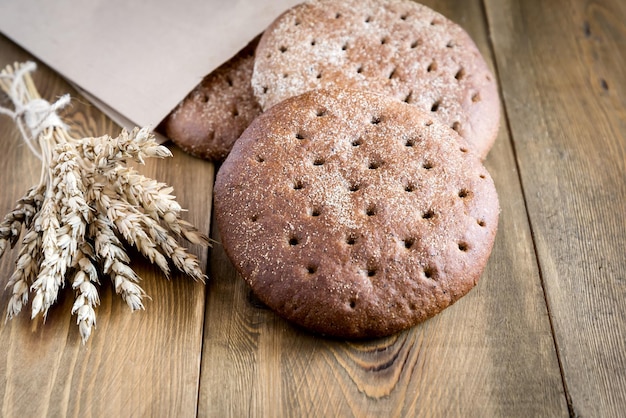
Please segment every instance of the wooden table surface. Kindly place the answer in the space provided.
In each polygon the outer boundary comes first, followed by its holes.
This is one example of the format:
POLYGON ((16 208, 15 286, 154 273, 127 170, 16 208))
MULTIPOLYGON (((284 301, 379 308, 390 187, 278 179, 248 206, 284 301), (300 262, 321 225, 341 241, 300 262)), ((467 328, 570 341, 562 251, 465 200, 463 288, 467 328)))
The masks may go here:
MULTIPOLYGON (((471 35, 498 77, 503 109, 498 139, 486 163, 499 192, 501 211, 498 234, 491 258, 477 287, 445 312, 399 335, 363 343, 322 338, 293 327, 256 302, 218 245, 209 251, 191 246, 210 278, 206 286, 178 274, 168 280, 138 255, 132 264, 144 279, 142 285, 150 296, 145 311, 131 313, 124 302, 103 281, 97 326, 89 341, 83 346, 71 310, 74 292, 67 286, 44 324, 25 313, 8 322, 0 321, 0 416, 277 416, 400 416, 545 417, 549 416, 614 417, 626 415, 626 2, 619 0, 457 0, 425 2, 464 27, 471 35)), ((210 163, 188 156, 169 143, 175 157, 146 163, 142 173, 173 185, 179 201, 188 209, 187 220, 210 232, 212 184, 216 168, 210 163)), ((39 161, 29 152, 10 118, 0 117, 0 216, 8 212, 39 176, 39 161)), ((43 98, 51 100, 64 93, 72 93, 74 103, 61 114, 75 134, 93 137, 120 130, 52 71, 40 63, 35 79, 43 98)), ((35 59, 0 34, 0 65, 35 59)), ((13 272, 16 250, 0 259, 0 289, 13 272)), ((0 295, 0 311, 6 312, 10 292, 0 295)), ((7 105, 6 96, 0 96, 0 104, 7 105)))

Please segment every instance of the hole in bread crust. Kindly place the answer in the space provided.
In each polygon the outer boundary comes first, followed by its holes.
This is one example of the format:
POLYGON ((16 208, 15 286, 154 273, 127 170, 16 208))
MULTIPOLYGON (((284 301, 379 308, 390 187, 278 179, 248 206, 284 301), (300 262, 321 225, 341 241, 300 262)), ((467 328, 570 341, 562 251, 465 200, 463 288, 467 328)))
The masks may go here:
POLYGON ((394 78, 394 77, 396 73, 396 68, 394 68, 391 72, 388 77, 388 79, 390 79, 394 78))
POLYGON ((287 47, 283 46, 282 45, 279 49, 280 52, 283 53, 287 51, 287 47))
POLYGON ((362 138, 359 138, 355 140, 350 144, 354 147, 357 147, 361 145, 362 145, 363 141, 362 138))
POLYGON ((468 151, 468 149, 464 147, 460 147, 459 150, 463 153, 467 153, 468 151))
POLYGON ((476 92, 478 93, 473 94, 472 99, 471 97, 472 102, 474 102, 475 103, 480 101, 481 100, 480 93, 476 92))
POLYGON ((346 244, 350 245, 354 245, 356 242, 356 236, 351 234, 346 237, 346 244))
POLYGON ((433 123, 433 121, 431 120, 429 120, 425 122, 424 126, 428 127, 432 125, 433 123))
POLYGON ((458 245, 458 249, 463 252, 467 252, 469 249, 469 245, 465 242, 459 242, 458 245))
POLYGON ((310 214, 312 217, 316 217, 320 216, 321 212, 321 209, 318 207, 313 207, 311 210, 310 214))
POLYGON ((367 16, 364 21, 366 23, 370 23, 372 21, 372 17, 371 16, 367 16))
POLYGON ((408 13, 405 13, 401 15, 400 18, 402 20, 406 20, 408 16, 408 13))
POLYGON ((416 239, 408 237, 410 238, 407 238, 402 241, 404 246, 407 249, 409 249, 414 246, 415 240, 416 239))
POLYGON ((368 169, 373 170, 375 170, 381 167, 383 163, 379 161, 371 161, 368 166, 368 169))
POLYGON ((432 105, 431 110, 432 112, 436 112, 439 108, 440 104, 440 101, 437 101, 432 105))
POLYGON ((408 147, 413 147, 415 144, 415 140, 412 138, 410 138, 405 141, 405 146, 408 147))
POLYGON ((465 189, 461 189, 458 193, 458 195, 460 198, 464 198, 468 197, 470 193, 469 190, 465 189))
POLYGON ((366 211, 366 215, 369 216, 373 216, 377 214, 377 207, 373 204, 371 204, 367 207, 366 211))
POLYGON ((358 191, 360 188, 360 184, 356 183, 354 183, 349 186, 349 191, 354 192, 358 191))
POLYGON ((257 222, 258 220, 258 215, 255 214, 251 216, 250 219, 251 222, 257 222))
POLYGON ((316 116, 319 117, 325 116, 326 114, 326 110, 324 109, 318 109, 316 112, 316 116))
POLYGON ((325 163, 325 159, 322 157, 316 157, 313 161, 313 165, 316 166, 320 166, 324 164, 325 163))
POLYGON ((368 267, 367 272, 366 272, 368 277, 372 277, 376 275, 377 273, 377 269, 374 267, 368 267))
POLYGON ((411 90, 406 97, 405 97, 403 101, 406 103, 410 103, 412 99, 412 95, 413 93, 411 90))
POLYGON ((342 16, 341 13, 337 12, 335 15, 335 19, 338 19, 342 16))
POLYGON ((446 45, 447 48, 453 48, 455 45, 454 41, 452 40, 450 40, 446 45))
POLYGON ((389 40, 385 37, 386 38, 382 38, 380 42, 382 46, 383 45, 386 44, 388 41, 389 40))
POLYGON ((419 46, 421 42, 418 40, 413 41, 410 45, 410 48, 413 49, 414 49, 418 46, 419 46))
POLYGON ((413 192, 415 189, 415 185, 412 183, 407 183, 404 189, 407 192, 413 192))
POLYGON ((455 75, 455 79, 460 81, 461 80, 465 77, 466 73, 465 74, 465 70, 462 66, 457 72, 455 75))
POLYGON ((317 266, 312 264, 311 264, 307 266, 307 271, 309 274, 313 274, 317 272, 317 266))
POLYGON ((295 190, 299 190, 303 189, 304 186, 301 180, 296 180, 293 185, 293 189, 295 190))
POLYGON ((428 266, 424 268, 424 276, 429 279, 435 279, 436 274, 437 272, 435 268, 430 266, 428 266))
POLYGON ((363 66, 361 65, 357 68, 356 72, 359 74, 361 74, 363 71, 363 66))
POLYGON ((432 61, 427 68, 427 72, 437 71, 437 63, 434 61, 432 61))
POLYGON ((451 128, 458 133, 461 129, 461 125, 460 122, 457 121, 452 124, 451 128))
POLYGON ((435 166, 429 161, 425 161, 422 165, 423 168, 427 170, 429 170, 433 168, 435 166))
POLYGON ((290 246, 295 246, 299 244, 299 241, 297 237, 293 236, 291 236, 288 241, 290 246))
POLYGON ((347 42, 346 44, 343 44, 341 48, 342 51, 346 51, 348 48, 347 42))
POLYGON ((232 112, 232 116, 235 117, 239 116, 239 112, 237 108, 234 108, 232 112))
POLYGON ((381 118, 378 116, 373 116, 370 122, 372 123, 370 124, 376 125, 380 123, 381 122, 381 118))
POLYGON ((304 138, 304 136, 300 133, 296 133, 295 136, 295 138, 299 140, 303 140, 304 138))
POLYGON ((312 40, 311 40, 310 44, 311 46, 315 46, 316 44, 316 40, 314 39, 312 40))
POLYGON ((256 157, 256 161, 260 163, 261 163, 265 162, 265 158, 263 156, 259 155, 256 157))
POLYGON ((422 214, 422 218, 425 219, 430 219, 434 218, 435 214, 433 210, 428 210, 422 214))
POLYGON ((351 301, 350 299, 349 305, 351 309, 354 309, 356 306, 356 302, 353 298, 351 301))
POLYGON ((209 96, 205 94, 201 96, 201 101, 204 103, 208 103, 209 99, 209 96))
POLYGON ((480 219, 478 220, 477 221, 478 225, 482 227, 485 227, 486 226, 486 222, 484 220, 480 219))
POLYGON ((262 89, 262 93, 265 94, 268 92, 268 88, 267 86, 263 86, 262 89))

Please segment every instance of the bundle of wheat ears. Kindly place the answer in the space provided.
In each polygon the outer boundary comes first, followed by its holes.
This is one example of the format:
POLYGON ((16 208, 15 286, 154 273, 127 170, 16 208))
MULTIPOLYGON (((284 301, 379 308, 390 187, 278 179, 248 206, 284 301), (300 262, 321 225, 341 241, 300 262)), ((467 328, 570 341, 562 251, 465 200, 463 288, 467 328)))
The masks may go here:
POLYGON ((70 102, 67 94, 52 104, 40 98, 30 74, 36 66, 30 62, 6 67, 0 74, 0 87, 11 99, 14 109, 0 108, 0 113, 13 117, 28 147, 42 161, 41 180, 24 194, 0 225, 0 258, 9 246, 13 248, 23 234, 15 269, 7 284, 12 293, 7 310, 7 319, 16 316, 27 303, 32 292, 31 319, 41 314, 45 318, 50 307, 56 300, 60 289, 68 282, 76 293, 72 313, 76 315, 83 343, 88 339, 96 322, 95 309, 99 303, 97 286, 101 277, 107 276, 112 280, 115 290, 132 310, 143 309, 142 299, 146 294, 138 284, 139 277, 129 265, 130 260, 122 241, 133 246, 168 276, 171 262, 177 269, 198 280, 205 280, 196 257, 179 244, 178 237, 195 244, 208 245, 208 238, 180 216, 182 209, 167 185, 146 177, 126 164, 131 160, 142 163, 146 157, 166 158, 172 155, 166 147, 158 145, 148 128, 124 131, 116 138, 105 135, 100 137, 74 138, 56 112, 70 102))

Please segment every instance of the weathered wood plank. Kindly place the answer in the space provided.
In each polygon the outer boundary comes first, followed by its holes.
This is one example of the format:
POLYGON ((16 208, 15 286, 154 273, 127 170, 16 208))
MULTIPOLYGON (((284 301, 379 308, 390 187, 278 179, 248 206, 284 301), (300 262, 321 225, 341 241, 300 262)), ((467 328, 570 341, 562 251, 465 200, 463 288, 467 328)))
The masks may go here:
POLYGON ((626 3, 618 0, 588 1, 487 1, 486 6, 501 82, 539 260, 572 414, 576 416, 623 416, 626 405, 626 221, 626 47, 626 3))
MULTIPOLYGON (((213 277, 208 294, 199 406, 199 416, 565 416, 567 408, 557 359, 511 144, 504 121, 497 143, 486 163, 499 191, 502 211, 496 244, 486 271, 476 289, 440 315, 408 331, 393 337, 365 342, 348 342, 314 336, 292 326, 257 304, 219 246, 212 251, 211 260, 213 277)), ((450 1, 428 3, 465 27, 489 59, 490 50, 480 1, 450 1)))
MULTIPOLYGON (((114 292, 108 278, 103 278, 97 327, 86 345, 82 345, 74 317, 70 315, 73 299, 72 289, 66 287, 56 305, 50 311, 45 324, 40 318, 30 322, 28 308, 18 317, 8 322, 0 321, 0 416, 192 416, 196 413, 205 293, 204 285, 176 273, 169 281, 134 252, 133 268, 144 278, 141 284, 152 299, 145 301, 146 310, 131 314, 125 303, 114 292)), ((149 162, 139 170, 146 175, 174 186, 179 202, 189 209, 185 217, 208 233, 213 166, 173 149, 175 158, 149 162)), ((0 211, 2 215, 12 209, 17 199, 39 179, 40 164, 23 143, 12 121, 2 115, 0 119, 0 139, 2 146, 0 157, 0 211)), ((61 114, 76 135, 116 134, 120 129, 77 95, 70 86, 41 64, 34 77, 42 96, 51 100, 64 93, 72 93, 72 105, 61 114)), ((0 35, 0 66, 33 58, 0 35)), ((2 289, 13 271, 16 249, 0 259, 0 285, 2 289)), ((4 317, 10 294, 5 291, 0 296, 0 310, 4 317)), ((192 251, 200 257, 203 267, 207 260, 207 250, 193 247, 192 251)), ((2 96, 2 103, 6 105, 6 97, 2 96)))

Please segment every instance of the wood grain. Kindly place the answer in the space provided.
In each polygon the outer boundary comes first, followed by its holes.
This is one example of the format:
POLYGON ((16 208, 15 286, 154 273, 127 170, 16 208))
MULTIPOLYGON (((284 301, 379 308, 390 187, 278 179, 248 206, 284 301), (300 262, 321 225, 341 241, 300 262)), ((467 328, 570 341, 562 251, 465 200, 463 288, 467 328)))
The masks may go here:
MULTIPOLYGON (((201 416, 566 416, 568 412, 559 368, 527 218, 510 140, 504 121, 498 140, 487 164, 499 190, 502 210, 498 234, 492 257, 478 286, 464 298, 438 316, 399 335, 384 339, 361 342, 348 342, 318 337, 292 326, 258 304, 219 246, 212 251, 211 262, 214 279, 209 287, 198 412, 201 416)), ((491 56, 481 2, 432 1, 426 3, 465 26, 487 58, 491 56)))
POLYGON ((618 0, 529 2, 487 0, 486 5, 501 81, 534 238, 572 416, 623 416, 626 406, 626 223, 626 69, 626 4, 618 0))
MULTIPOLYGON (((73 298, 72 288, 66 287, 44 324, 39 317, 31 322, 27 311, 9 322, 0 321, 0 416, 192 416, 196 413, 205 293, 205 286, 175 273, 169 281, 137 253, 131 253, 134 268, 143 279, 142 285, 152 299, 146 301, 146 310, 131 314, 127 306, 112 290, 111 284, 104 280, 100 288, 101 304, 97 311, 97 327, 86 345, 82 345, 74 317, 70 315, 73 298)), ((173 185, 181 205, 191 209, 185 217, 204 231, 209 231, 213 168, 211 164, 190 157, 173 147, 174 158, 149 162, 139 170, 148 176, 173 185)), ((0 121, 0 138, 3 148, 0 158, 0 191, 0 213, 7 213, 23 193, 38 180, 40 163, 23 144, 10 119, 3 117, 0 121)), ((61 114, 75 135, 87 136, 118 133, 119 128, 77 95, 71 87, 41 63, 34 77, 42 97, 51 99, 68 92, 74 97, 71 106, 61 114)), ((0 35, 0 66, 33 58, 0 35)), ((16 251, 11 251, 0 260, 0 287, 3 288, 13 270, 16 251)), ((191 247, 192 251, 200 257, 202 266, 206 266, 207 254, 206 249, 191 247)), ((4 316, 9 298, 8 292, 3 292, 0 298, 0 309, 4 316)))

